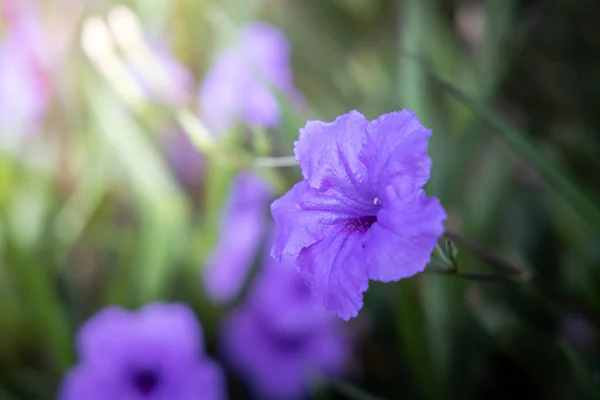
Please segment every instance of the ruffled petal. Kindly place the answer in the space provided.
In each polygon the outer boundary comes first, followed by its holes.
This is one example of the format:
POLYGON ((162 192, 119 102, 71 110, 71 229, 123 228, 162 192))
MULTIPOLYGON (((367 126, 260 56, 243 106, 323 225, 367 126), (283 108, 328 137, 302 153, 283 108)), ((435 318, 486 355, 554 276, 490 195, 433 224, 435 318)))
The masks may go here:
POLYGON ((400 112, 393 112, 380 116, 367 127, 366 143, 360 155, 360 159, 368 168, 368 181, 372 190, 378 193, 384 192, 386 186, 393 180, 400 178, 405 182, 418 187, 423 186, 428 180, 430 175, 431 161, 427 153, 427 142, 431 134, 431 130, 424 128, 415 114, 406 109, 400 112))
POLYGON ((386 282, 394 281, 411 276, 424 270, 437 241, 444 231, 443 222, 446 218, 446 213, 436 197, 426 198, 425 193, 422 189, 413 190, 410 185, 394 187, 390 185, 386 188, 384 205, 377 216, 378 220, 366 234, 365 254, 368 267, 368 275, 370 279, 386 282))
POLYGON ((278 231, 273 248, 272 254, 276 259, 280 260, 283 254, 296 255, 303 249, 324 238, 332 232, 337 232, 339 225, 345 224, 350 220, 366 215, 374 215, 373 209, 374 205, 361 198, 344 196, 337 187, 331 187, 326 190, 317 190, 313 188, 305 181, 301 181, 280 198, 274 201, 271 206, 272 215, 276 223, 278 231))
POLYGON ((364 233, 348 229, 343 226, 338 229, 338 232, 330 234, 320 241, 302 250, 297 260, 298 269, 310 288, 315 302, 317 306, 336 312, 342 319, 347 320, 357 315, 363 304, 363 293, 368 287, 368 278, 363 249, 364 239, 364 233))
POLYGON ((311 187, 318 189, 327 189, 331 187, 337 187, 340 192, 355 197, 355 195, 364 196, 366 171, 359 159, 359 155, 366 137, 366 129, 369 123, 359 111, 352 111, 339 117, 334 122, 308 121, 305 127, 300 130, 299 140, 295 142, 295 155, 300 164, 304 178, 311 187))

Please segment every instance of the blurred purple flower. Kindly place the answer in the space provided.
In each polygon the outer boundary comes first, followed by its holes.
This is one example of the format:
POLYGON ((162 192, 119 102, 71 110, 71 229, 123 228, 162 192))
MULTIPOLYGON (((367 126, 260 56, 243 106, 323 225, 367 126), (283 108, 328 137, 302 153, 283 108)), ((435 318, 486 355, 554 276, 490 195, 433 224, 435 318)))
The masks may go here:
POLYGON ((266 261, 250 292, 245 304, 231 313, 225 321, 222 332, 222 347, 225 358, 236 372, 248 383, 259 398, 287 399, 304 397, 313 385, 325 377, 340 375, 344 370, 349 360, 350 344, 344 328, 334 316, 322 310, 315 309, 311 302, 309 290, 296 270, 292 259, 286 259, 283 266, 271 258, 266 256, 266 261))
POLYGON ((280 232, 276 240, 272 253, 278 260, 287 255, 297 257, 297 266, 310 288, 317 305, 337 312, 345 321, 357 315, 363 304, 362 293, 367 290, 369 279, 387 282, 409 277, 423 270, 438 239, 443 232, 444 210, 436 198, 427 198, 422 187, 429 179, 431 161, 427 154, 427 141, 432 132, 424 127, 412 112, 405 110, 383 115, 371 123, 356 111, 340 116, 333 122, 310 121, 300 132, 299 140, 295 144, 295 154, 302 170, 304 179, 271 205, 272 213, 280 232))
POLYGON ((11 146, 23 135, 36 128, 44 116, 49 98, 49 85, 45 76, 46 72, 47 62, 45 58, 44 43, 45 36, 34 4, 24 1, 6 1, 1 5, 7 28, 0 46, 0 147, 11 146))
POLYGON ((225 399, 224 377, 215 363, 203 354, 203 339, 201 329, 193 313, 185 304, 153 303, 135 313, 118 307, 109 307, 90 319, 80 330, 77 345, 81 363, 70 371, 63 382, 59 398, 63 400, 103 400, 107 399, 122 400, 138 400, 147 399, 162 400, 225 399))
POLYGON ((217 134, 225 133, 240 119, 248 124, 269 127, 277 126, 281 118, 281 110, 276 97, 270 86, 289 96, 294 101, 300 101, 300 96, 293 86, 292 73, 289 61, 289 48, 287 39, 280 31, 264 22, 255 22, 240 30, 240 41, 237 46, 223 50, 217 57, 213 66, 206 76, 201 86, 199 95, 201 106, 200 113, 207 126, 217 134))
POLYGON ((264 232, 269 201, 272 195, 272 191, 268 184, 258 176, 248 172, 244 172, 237 177, 233 183, 228 202, 225 206, 217 245, 206 266, 203 270, 203 282, 208 295, 213 301, 224 302, 231 300, 239 291, 245 281, 253 261, 258 251, 264 232))
POLYGON ((204 157, 192 142, 187 134, 178 130, 167 131, 163 137, 164 143, 163 143, 169 163, 182 184, 189 187, 199 184, 201 181, 204 168, 204 157))
POLYGON ((184 104, 192 98, 193 93, 194 77, 187 68, 174 58, 173 54, 168 50, 166 46, 158 41, 148 41, 148 48, 156 64, 150 65, 131 63, 130 66, 132 72, 148 101, 165 102, 172 104, 184 104))

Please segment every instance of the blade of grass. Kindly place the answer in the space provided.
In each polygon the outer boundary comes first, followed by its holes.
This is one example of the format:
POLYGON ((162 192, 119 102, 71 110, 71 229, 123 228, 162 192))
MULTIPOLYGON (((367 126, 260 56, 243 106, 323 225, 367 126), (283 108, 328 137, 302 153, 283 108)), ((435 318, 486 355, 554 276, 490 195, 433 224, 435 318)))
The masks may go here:
POLYGON ((165 286, 168 267, 171 261, 169 256, 178 243, 177 239, 186 229, 185 222, 189 213, 189 206, 185 197, 176 183, 165 162, 148 140, 139 124, 105 88, 90 77, 85 83, 86 93, 99 134, 114 151, 117 158, 122 164, 125 176, 136 198, 142 221, 139 256, 136 270, 139 271, 139 297, 142 302, 157 298, 165 286))
MULTIPOLYGON (((20 247, 14 240, 9 233, 2 236, 3 242, 2 249, 5 256, 10 277, 17 287, 20 299, 27 308, 31 310, 30 317, 43 334, 39 335, 47 340, 52 359, 57 369, 61 373, 65 372, 72 363, 74 358, 71 339, 71 334, 68 321, 62 309, 49 275, 45 269, 43 261, 44 255, 33 252, 29 249, 20 247)), ((4 215, 0 215, 0 222, 6 226, 6 220, 4 215)))
POLYGON ((528 136, 516 128, 482 103, 472 98, 457 87, 443 78, 422 59, 408 52, 403 52, 404 56, 418 64, 434 78, 436 82, 452 96, 481 116, 497 133, 502 140, 519 155, 537 168, 544 179, 573 209, 576 213, 594 229, 600 232, 600 210, 588 199, 584 193, 565 172, 545 157, 527 137, 528 136))

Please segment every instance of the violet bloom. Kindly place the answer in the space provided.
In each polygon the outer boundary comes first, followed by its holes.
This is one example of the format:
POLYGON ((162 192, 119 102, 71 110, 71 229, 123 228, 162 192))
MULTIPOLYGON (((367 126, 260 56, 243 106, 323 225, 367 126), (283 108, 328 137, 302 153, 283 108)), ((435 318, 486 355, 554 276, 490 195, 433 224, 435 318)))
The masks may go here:
POLYGON ((215 302, 225 302, 234 298, 243 285, 257 253, 263 237, 269 201, 272 195, 272 191, 268 184, 258 176, 248 172, 244 172, 235 179, 228 201, 225 207, 218 242, 203 272, 203 283, 209 297, 215 302))
POLYGON ((322 310, 315 309, 311 302, 309 290, 294 267, 293 259, 285 259, 285 265, 281 265, 268 256, 268 260, 254 283, 246 303, 229 315, 224 324, 222 332, 222 347, 226 359, 237 374, 245 380, 259 398, 285 399, 300 398, 309 392, 312 385, 326 377, 342 374, 349 359, 349 342, 345 332, 335 316, 322 310))
POLYGON ((60 400, 170 400, 225 399, 224 378, 220 369, 204 354, 201 328, 191 310, 184 304, 153 303, 136 312, 132 312, 118 307, 108 307, 85 323, 78 335, 77 346, 81 362, 70 371, 63 382, 59 396, 60 400))
POLYGON ((226 133, 239 119, 248 124, 269 127, 277 126, 281 118, 281 109, 271 87, 299 101, 299 96, 293 85, 291 68, 289 64, 289 51, 287 39, 279 30, 263 22, 256 22, 240 30, 239 34, 240 40, 237 46, 226 49, 219 53, 212 68, 206 76, 200 88, 201 117, 210 129, 218 134, 226 133))
POLYGON ((299 140, 295 144, 295 154, 302 170, 304 179, 271 205, 272 213, 280 232, 271 253, 279 260, 285 255, 297 257, 297 267, 309 286, 317 305, 337 312, 345 321, 357 315, 363 304, 362 293, 367 290, 369 279, 388 282, 411 276, 423 270, 438 239, 443 232, 444 210, 436 198, 427 198, 422 187, 429 179, 431 161, 427 154, 427 141, 432 132, 424 128, 412 112, 405 110, 383 115, 371 123, 356 111, 340 116, 333 122, 310 121, 300 132, 299 140))
POLYGON ((12 148, 19 143, 20 138, 36 128, 44 116, 49 98, 48 82, 45 77, 46 63, 44 35, 34 2, 10 0, 0 5, 6 17, 5 23, 7 28, 0 46, 0 148, 12 148))

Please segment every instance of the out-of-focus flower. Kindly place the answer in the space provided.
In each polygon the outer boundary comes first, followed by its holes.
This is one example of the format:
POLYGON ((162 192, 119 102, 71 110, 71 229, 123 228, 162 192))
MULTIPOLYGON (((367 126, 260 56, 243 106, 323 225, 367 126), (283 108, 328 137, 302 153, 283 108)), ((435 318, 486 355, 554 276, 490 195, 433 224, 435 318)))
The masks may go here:
POLYGON ((315 309, 310 298, 310 292, 294 267, 293 259, 286 259, 282 266, 270 257, 266 257, 266 261, 250 292, 246 303, 230 314, 223 325, 222 336, 222 346, 225 357, 234 370, 248 383, 259 398, 287 399, 304 397, 312 386, 324 378, 342 374, 348 362, 350 347, 344 328, 333 315, 323 310, 315 309))
POLYGON ((116 42, 123 51, 126 58, 126 64, 140 87, 143 95, 147 100, 165 102, 175 104, 183 104, 192 98, 194 80, 192 75, 182 64, 177 61, 164 43, 157 41, 150 41, 145 35, 141 24, 136 14, 130 9, 123 5, 117 5, 111 9, 108 15, 108 23, 116 42))
POLYGON ((280 232, 276 240, 272 253, 278 260, 287 255, 297 257, 297 266, 310 288, 317 305, 337 312, 340 317, 346 320, 357 315, 363 304, 362 294, 368 287, 369 279, 387 282, 409 277, 423 270, 437 241, 444 229, 445 211, 436 198, 427 198, 422 187, 429 179, 431 161, 427 154, 427 141, 432 132, 424 127, 412 112, 406 110, 383 115, 371 123, 356 111, 340 116, 334 122, 308 121, 295 144, 295 154, 305 178, 272 204, 272 213, 280 232))
POLYGON ((204 157, 192 142, 187 134, 178 130, 168 130, 163 137, 163 147, 165 148, 166 156, 172 168, 182 184, 188 187, 195 186, 201 182, 204 166, 204 157))
POLYGON ((264 235, 264 230, 266 223, 266 212, 272 191, 268 184, 258 176, 248 172, 244 172, 237 177, 233 183, 228 202, 224 208, 218 243, 206 266, 203 270, 203 282, 208 295, 213 301, 222 302, 231 300, 239 291, 244 283, 264 235))
POLYGON ((180 63, 175 58, 166 48, 156 45, 148 46, 148 53, 152 58, 152 62, 140 63, 131 61, 130 66, 132 72, 147 99, 151 101, 167 102, 173 104, 184 104, 191 99, 193 91, 194 79, 191 73, 180 63))
POLYGON ((135 313, 116 307, 106 308, 87 322, 79 331, 77 346, 81 362, 69 372, 64 381, 59 396, 63 400, 104 400, 108 399, 121 400, 164 399, 174 400, 211 399, 224 399, 226 395, 222 371, 204 353, 201 329, 191 310, 186 305, 177 304, 153 303, 135 313))
POLYGON ((241 29, 239 33, 240 40, 235 47, 228 48, 219 53, 212 68, 206 76, 200 88, 200 113, 207 126, 214 132, 218 134, 226 133, 235 123, 241 120, 250 125, 272 127, 279 124, 281 117, 281 110, 273 88, 296 100, 300 98, 293 85, 291 68, 289 64, 289 48, 286 37, 275 28, 263 22, 256 22, 241 29))
POLYGON ((1 5, 6 27, 0 46, 0 148, 11 148, 18 144, 20 138, 36 128, 41 121, 45 113, 49 99, 49 86, 46 76, 47 61, 45 57, 44 44, 44 36, 37 9, 32 2, 24 1, 7 0, 1 5))

